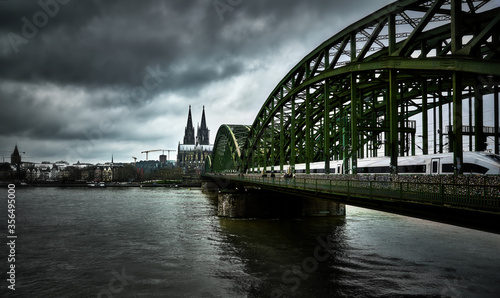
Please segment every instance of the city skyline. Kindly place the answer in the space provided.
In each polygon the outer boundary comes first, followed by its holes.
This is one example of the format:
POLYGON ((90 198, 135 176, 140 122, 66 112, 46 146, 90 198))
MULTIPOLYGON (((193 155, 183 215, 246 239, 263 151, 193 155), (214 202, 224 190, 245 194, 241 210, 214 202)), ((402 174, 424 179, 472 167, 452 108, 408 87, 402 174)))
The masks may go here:
MULTIPOLYGON (((161 156, 164 155, 167 161, 176 162, 177 150, 167 149, 163 148, 161 149, 145 150, 136 155, 132 156, 133 161, 119 161, 116 163, 134 163, 137 161, 143 161, 154 160, 161 161, 161 156), (154 157, 158 155, 158 159, 154 157), (170 152, 175 152, 171 154, 170 152), (142 157, 135 157, 140 156, 142 157)), ((203 105, 203 110, 201 118, 201 126, 202 130, 200 130, 200 125, 198 125, 197 130, 196 142, 197 144, 204 134, 204 138, 208 138, 210 129, 206 126, 205 109, 203 105)), ((36 163, 34 164, 49 163, 54 164, 60 162, 65 162, 74 165, 87 162, 78 160, 78 161, 70 163, 65 160, 59 159, 57 161, 43 160, 33 156, 28 156, 28 158, 22 160, 22 163, 36 163)), ((8 150, 1 151, 3 160, 2 162, 7 163, 11 160, 13 155, 24 156, 26 155, 26 151, 19 151, 17 142, 11 154, 8 154, 8 150)), ((114 158, 114 154, 111 154, 111 159, 106 161, 95 161, 90 164, 106 164, 113 163, 114 158)), ((201 145, 209 145, 206 139, 202 139, 201 145)), ((191 120, 191 106, 189 106, 189 120, 191 120)))
POLYGON ((77 1, 50 0, 46 1, 0 1, 0 90, 1 106, 0 150, 10 151, 17 144, 30 160, 65 160, 71 163, 79 161, 95 163, 105 161, 113 154, 116 160, 132 162, 132 156, 145 160, 142 150, 173 149, 182 141, 188 106, 192 106, 195 128, 205 106, 212 144, 220 124, 251 124, 267 97, 287 72, 313 49, 351 23, 392 2, 359 0, 346 2, 321 0, 309 1, 206 1, 77 1))

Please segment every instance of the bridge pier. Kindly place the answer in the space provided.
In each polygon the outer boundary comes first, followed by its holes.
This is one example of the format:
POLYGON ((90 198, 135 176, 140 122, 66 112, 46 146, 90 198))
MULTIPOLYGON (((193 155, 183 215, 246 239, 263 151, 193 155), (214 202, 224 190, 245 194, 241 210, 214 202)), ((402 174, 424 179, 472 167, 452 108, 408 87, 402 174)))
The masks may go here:
POLYGON ((211 181, 202 181, 201 186, 203 192, 208 192, 210 193, 217 192, 221 189, 220 185, 215 182, 211 181))
POLYGON ((345 205, 343 204, 323 199, 302 197, 256 189, 246 189, 246 191, 223 191, 218 194, 218 216, 222 217, 237 218, 270 218, 311 217, 322 217, 345 216, 345 205))

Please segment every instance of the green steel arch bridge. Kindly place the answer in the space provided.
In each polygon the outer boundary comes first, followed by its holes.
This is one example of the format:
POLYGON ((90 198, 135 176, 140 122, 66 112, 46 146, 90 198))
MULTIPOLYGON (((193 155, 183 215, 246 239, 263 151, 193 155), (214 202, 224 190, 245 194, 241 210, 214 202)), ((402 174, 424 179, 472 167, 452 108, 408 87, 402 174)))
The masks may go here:
POLYGON ((417 155, 417 151, 424 155, 448 151, 453 153, 453 169, 457 177, 462 175, 463 151, 483 151, 487 149, 486 140, 493 141, 493 152, 499 154, 499 112, 500 52, 500 1, 478 0, 401 0, 388 5, 350 25, 321 44, 301 60, 278 84, 268 97, 251 125, 222 125, 217 133, 213 154, 205 162, 205 172, 208 176, 223 173, 245 174, 253 169, 271 167, 273 171, 283 173, 285 165, 305 164, 305 173, 310 174, 310 163, 324 162, 325 174, 329 174, 331 160, 342 161, 345 175, 356 176, 358 159, 381 156, 390 157, 391 173, 398 174, 398 157, 417 155), (493 105, 493 126, 485 126, 485 104, 493 105))

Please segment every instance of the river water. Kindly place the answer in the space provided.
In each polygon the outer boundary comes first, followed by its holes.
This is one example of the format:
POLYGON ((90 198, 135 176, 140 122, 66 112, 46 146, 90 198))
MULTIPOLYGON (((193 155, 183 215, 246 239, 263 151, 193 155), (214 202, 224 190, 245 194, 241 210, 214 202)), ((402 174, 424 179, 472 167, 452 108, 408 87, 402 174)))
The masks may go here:
MULTIPOLYGON (((53 188, 17 188, 16 192, 15 291, 8 289, 9 247, 5 244, 0 251, 2 260, 0 297, 500 297, 500 235, 371 210, 348 206, 345 218, 319 218, 252 220, 225 219, 216 217, 216 200, 196 189, 140 188, 73 189, 53 188)), ((0 236, 7 244, 7 189, 0 189, 4 193, 0 211, 0 236)))

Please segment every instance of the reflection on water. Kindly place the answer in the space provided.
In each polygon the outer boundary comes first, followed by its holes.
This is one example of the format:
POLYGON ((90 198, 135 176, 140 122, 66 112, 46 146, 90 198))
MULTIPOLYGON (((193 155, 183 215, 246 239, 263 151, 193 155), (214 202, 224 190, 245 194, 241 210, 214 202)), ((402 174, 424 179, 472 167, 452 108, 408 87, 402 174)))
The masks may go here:
POLYGON ((245 271, 257 277, 250 292, 254 297, 290 295, 294 294, 299 296, 305 294, 318 297, 330 296, 335 293, 335 289, 331 287, 330 283, 326 278, 329 274, 331 265, 339 255, 343 253, 344 242, 344 232, 345 222, 343 218, 307 218, 309 219, 286 220, 242 220, 220 219, 221 232, 225 234, 225 239, 230 244, 228 254, 235 255, 245 264, 245 271), (255 275, 250 273, 259 273, 255 275))
MULTIPOLYGON (((274 219, 266 220, 252 219, 242 220, 216 217, 216 200, 195 189, 66 189, 17 189, 18 240, 16 264, 17 296, 22 297, 402 297, 496 297, 500 290, 500 254, 500 236, 428 221, 348 206, 346 217, 330 218, 274 219)), ((6 222, 6 205, 3 199, 0 204, 0 222, 6 222)), ((0 296, 7 297, 6 283, 1 281, 0 296)), ((2 227, 0 237, 6 240, 6 232, 2 227)), ((5 245, 0 251, 4 257, 8 253, 5 245)), ((7 268, 6 258, 2 257, 2 268, 7 268)))
POLYGON ((346 218, 307 218, 292 220, 247 220, 219 219, 224 241, 230 244, 227 248, 228 257, 234 257, 244 264, 244 271, 254 278, 249 289, 249 296, 256 297, 268 296, 275 297, 397 297, 405 296, 442 297, 496 297, 500 290, 500 276, 496 273, 500 265, 500 257, 497 252, 500 245, 499 235, 377 211, 348 206, 346 218))

